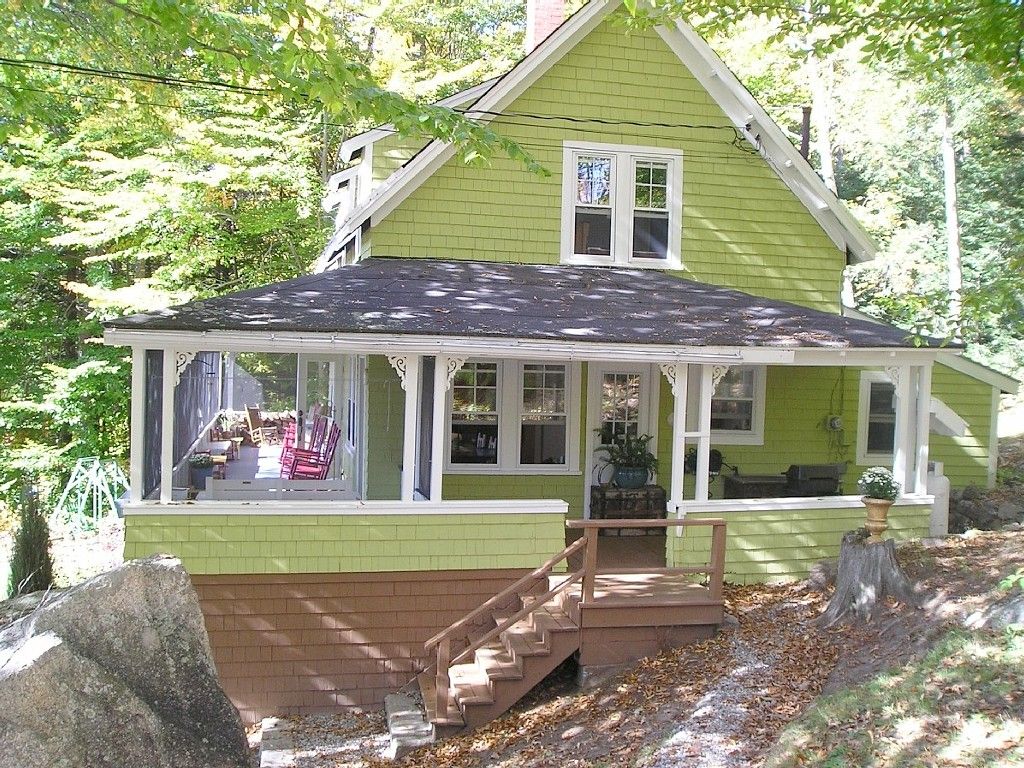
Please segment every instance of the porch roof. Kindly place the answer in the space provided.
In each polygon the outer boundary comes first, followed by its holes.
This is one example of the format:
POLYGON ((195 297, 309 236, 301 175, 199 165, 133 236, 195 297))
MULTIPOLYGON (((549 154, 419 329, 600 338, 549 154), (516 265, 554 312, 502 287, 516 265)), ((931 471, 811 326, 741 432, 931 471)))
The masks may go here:
POLYGON ((227 331, 418 335, 530 339, 552 341, 730 347, 824 348, 838 349, 915 347, 905 330, 681 278, 659 270, 610 267, 558 266, 423 259, 371 258, 333 271, 311 275, 149 313, 131 315, 106 322, 108 328, 142 331, 206 332, 227 331))

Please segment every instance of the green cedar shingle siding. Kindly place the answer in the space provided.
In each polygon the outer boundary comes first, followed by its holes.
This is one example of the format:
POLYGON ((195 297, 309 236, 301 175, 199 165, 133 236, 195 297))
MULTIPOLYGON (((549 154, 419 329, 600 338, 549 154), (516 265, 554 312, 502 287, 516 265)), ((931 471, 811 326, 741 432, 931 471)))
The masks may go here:
POLYGON ((454 157, 373 228, 367 237, 376 256, 427 257, 556 264, 559 259, 561 217, 562 141, 567 140, 677 148, 683 151, 682 251, 685 276, 821 309, 838 311, 840 277, 846 258, 762 157, 731 145, 734 135, 727 118, 654 31, 626 34, 611 22, 605 22, 558 62, 509 107, 508 112, 624 121, 712 126, 704 128, 667 128, 563 123, 510 116, 496 119, 492 126, 518 142, 553 174, 542 179, 501 155, 482 166, 468 166, 454 157))

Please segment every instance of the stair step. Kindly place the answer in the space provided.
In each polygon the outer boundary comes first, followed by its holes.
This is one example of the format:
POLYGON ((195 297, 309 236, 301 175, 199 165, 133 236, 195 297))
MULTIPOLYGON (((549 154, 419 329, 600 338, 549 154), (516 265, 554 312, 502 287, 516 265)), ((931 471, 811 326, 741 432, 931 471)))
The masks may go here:
POLYGON ((436 689, 433 671, 428 671, 419 674, 417 677, 427 717, 435 726, 451 726, 460 727, 466 724, 456 701, 450 694, 447 711, 440 715, 436 712, 435 702, 436 698, 435 693, 436 689))

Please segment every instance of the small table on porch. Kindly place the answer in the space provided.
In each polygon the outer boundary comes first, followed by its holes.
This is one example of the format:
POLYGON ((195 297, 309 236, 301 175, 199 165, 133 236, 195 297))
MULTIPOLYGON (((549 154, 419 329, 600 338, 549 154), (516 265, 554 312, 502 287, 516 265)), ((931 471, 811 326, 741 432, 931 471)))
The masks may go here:
MULTIPOLYGON (((666 490, 658 485, 647 485, 640 488, 633 489, 608 486, 591 486, 590 519, 662 519, 666 517, 666 490)), ((664 529, 633 529, 608 529, 601 532, 607 535, 638 535, 649 534, 664 535, 664 529)))

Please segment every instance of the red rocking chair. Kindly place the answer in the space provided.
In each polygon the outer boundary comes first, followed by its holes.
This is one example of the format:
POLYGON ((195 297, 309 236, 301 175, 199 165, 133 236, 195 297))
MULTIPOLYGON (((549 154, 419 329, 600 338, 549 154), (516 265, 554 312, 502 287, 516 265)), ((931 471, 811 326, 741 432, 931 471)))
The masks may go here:
POLYGON ((325 480, 329 471, 340 436, 340 429, 336 423, 332 423, 326 438, 320 450, 295 448, 287 466, 283 466, 284 476, 290 479, 302 479, 325 480))

